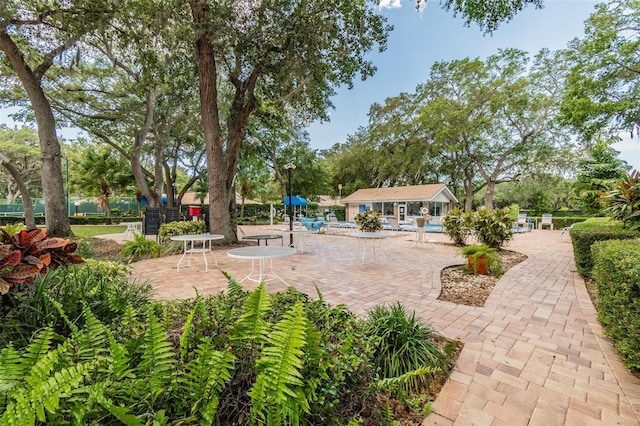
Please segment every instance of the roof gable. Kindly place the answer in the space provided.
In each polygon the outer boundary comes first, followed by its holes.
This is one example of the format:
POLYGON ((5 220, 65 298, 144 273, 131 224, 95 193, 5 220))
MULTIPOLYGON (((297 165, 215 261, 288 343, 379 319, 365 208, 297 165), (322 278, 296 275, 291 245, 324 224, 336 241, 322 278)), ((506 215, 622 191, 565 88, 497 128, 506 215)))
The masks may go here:
POLYGON ((430 201, 443 196, 454 203, 458 201, 445 184, 440 183, 436 184, 418 185, 410 186, 360 189, 341 200, 344 203, 371 202, 376 202, 417 201, 430 201))

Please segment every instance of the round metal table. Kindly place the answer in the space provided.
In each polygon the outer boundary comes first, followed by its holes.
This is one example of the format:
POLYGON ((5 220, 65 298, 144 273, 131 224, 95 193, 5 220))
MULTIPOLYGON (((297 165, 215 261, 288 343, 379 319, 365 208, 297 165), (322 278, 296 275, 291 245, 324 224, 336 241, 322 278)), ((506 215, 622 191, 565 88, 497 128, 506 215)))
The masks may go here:
POLYGON ((267 282, 271 280, 277 279, 288 285, 288 284, 273 271, 273 259, 294 255, 296 252, 295 248, 285 247, 263 246, 258 246, 254 247, 245 247, 228 250, 227 255, 232 258, 245 259, 251 260, 251 272, 238 282, 242 282, 248 279, 255 282, 267 282), (267 272, 266 260, 270 261, 269 269, 267 272), (256 260, 258 264, 257 271, 255 266, 256 260))
POLYGON ((211 241, 215 240, 224 239, 224 235, 214 234, 195 234, 191 235, 179 235, 169 237, 173 241, 183 241, 183 254, 178 263, 177 268, 179 273, 181 263, 186 255, 189 254, 188 262, 188 266, 191 266, 191 254, 196 253, 202 253, 205 263, 205 271, 208 271, 208 264, 206 256, 206 252, 210 252, 214 259, 217 267, 217 259, 213 253, 211 247, 211 241), (194 247, 194 243, 198 242, 202 242, 202 247, 194 247), (207 248, 207 242, 209 243, 207 248))
POLYGON ((362 249, 362 256, 361 263, 364 263, 367 248, 371 248, 374 256, 374 260, 378 259, 376 249, 380 250, 384 258, 384 262, 386 265, 386 255, 382 247, 382 240, 388 238, 389 234, 382 232, 355 232, 349 234, 350 236, 358 239, 358 245, 355 251, 356 258, 357 258, 359 250, 362 249))

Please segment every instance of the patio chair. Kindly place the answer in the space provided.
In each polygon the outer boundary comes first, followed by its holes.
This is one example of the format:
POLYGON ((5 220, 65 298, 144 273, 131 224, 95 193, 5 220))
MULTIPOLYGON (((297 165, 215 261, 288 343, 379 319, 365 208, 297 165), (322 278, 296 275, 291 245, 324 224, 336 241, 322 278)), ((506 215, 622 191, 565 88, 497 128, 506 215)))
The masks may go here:
POLYGON ((522 232, 531 231, 533 227, 533 224, 530 219, 528 219, 526 214, 518 214, 517 220, 515 226, 517 232, 522 232))
POLYGON ((398 231, 402 230, 402 229, 399 224, 398 219, 392 216, 386 216, 385 219, 386 223, 383 223, 384 228, 387 230, 391 230, 398 231))
POLYGON ((545 226, 549 227, 550 231, 554 229, 554 225, 552 221, 552 214, 542 214, 542 218, 540 223, 538 225, 538 229, 544 229, 545 226))

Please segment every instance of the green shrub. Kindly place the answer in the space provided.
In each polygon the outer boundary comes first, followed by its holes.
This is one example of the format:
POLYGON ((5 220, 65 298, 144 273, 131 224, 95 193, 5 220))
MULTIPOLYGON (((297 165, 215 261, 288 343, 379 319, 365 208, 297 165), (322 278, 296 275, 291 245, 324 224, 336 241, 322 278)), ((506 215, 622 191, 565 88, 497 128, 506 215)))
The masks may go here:
POLYGON ((121 256, 124 258, 128 258, 134 260, 150 257, 152 258, 160 256, 160 244, 154 240, 147 239, 145 235, 135 235, 134 240, 128 241, 125 243, 121 251, 121 256))
POLYGON ((379 231, 383 229, 380 212, 378 212, 371 210, 370 210, 357 214, 354 216, 354 220, 359 229, 364 232, 374 232, 379 231))
POLYGON ((177 222, 164 223, 160 225, 159 233, 158 237, 161 244, 164 244, 171 241, 169 237, 179 235, 185 235, 202 234, 206 232, 206 226, 204 221, 183 221, 177 222))
MULTIPOLYGON (((376 306, 368 312, 368 333, 375 341, 374 365, 382 378, 395 378, 425 367, 430 369, 431 373, 441 370, 445 367, 445 357, 433 340, 438 334, 429 326, 416 319, 415 312, 408 316, 402 304, 398 303, 390 307, 384 306, 376 306)), ((408 380, 404 385, 406 390, 418 392, 429 387, 430 375, 418 375, 408 380)))
POLYGON ((33 334, 38 330, 46 326, 51 327, 57 334, 68 335, 70 331, 53 303, 59 303, 68 317, 77 325, 81 324, 83 306, 89 307, 97 318, 108 325, 122 316, 129 307, 139 308, 149 303, 152 290, 150 283, 130 282, 131 267, 120 263, 85 259, 85 263, 67 268, 60 268, 36 279, 33 285, 12 297, 12 309, 5 315, 5 320, 0 322, 0 348, 11 341, 14 347, 21 347, 27 344, 33 334))
POLYGON ((606 334, 613 340, 627 367, 640 373, 640 264, 638 260, 640 256, 640 240, 612 240, 596 242, 592 245, 592 252, 594 261, 593 274, 598 286, 598 316, 606 334))
POLYGON ((639 237, 640 233, 632 230, 624 229, 621 222, 611 220, 607 218, 593 218, 586 221, 576 224, 571 228, 570 235, 572 239, 575 263, 579 273, 586 277, 592 278, 593 259, 591 252, 591 247, 594 242, 617 239, 627 239, 639 237))
POLYGON ((454 208, 447 213, 443 219, 443 226, 445 234, 449 236, 457 246, 464 246, 473 228, 473 214, 462 210, 458 208, 454 208))
POLYGON ((608 206, 604 211, 613 218, 621 221, 625 226, 636 230, 640 230, 640 172, 634 169, 631 173, 623 175, 622 179, 615 182, 614 188, 607 192, 603 197, 608 206))
POLYGON ((475 236, 480 243, 492 248, 500 248, 507 242, 513 238, 512 228, 514 220, 510 209, 506 208, 495 210, 489 210, 482 208, 476 211, 473 218, 473 227, 475 231, 475 236))
MULTIPOLYGON (((438 335, 404 313, 401 307, 391 309, 393 319, 381 321, 375 327, 384 337, 370 335, 370 324, 350 313, 344 306, 332 307, 290 288, 285 293, 269 294, 264 283, 249 293, 231 279, 227 291, 205 299, 125 306, 124 312, 106 324, 86 306, 78 317, 66 309, 76 309, 71 305, 55 305, 70 332, 66 338, 57 336, 53 328, 41 329, 25 348, 17 348, 10 344, 0 351, 0 375, 3 392, 0 401, 0 424, 292 424, 346 424, 364 417, 369 424, 392 424, 394 411, 381 405, 395 392, 396 385, 434 373, 435 368, 425 368, 424 340, 438 335), (396 352, 396 358, 412 357, 411 363, 419 367, 404 376, 375 380, 374 352, 380 343, 390 346, 403 340, 417 352, 396 352), (23 397, 36 393, 38 398, 23 397)), ((417 398, 404 408, 421 412, 417 398)), ((114 275, 120 275, 119 266, 109 265, 114 275)), ((445 355, 433 351, 436 360, 445 355)))

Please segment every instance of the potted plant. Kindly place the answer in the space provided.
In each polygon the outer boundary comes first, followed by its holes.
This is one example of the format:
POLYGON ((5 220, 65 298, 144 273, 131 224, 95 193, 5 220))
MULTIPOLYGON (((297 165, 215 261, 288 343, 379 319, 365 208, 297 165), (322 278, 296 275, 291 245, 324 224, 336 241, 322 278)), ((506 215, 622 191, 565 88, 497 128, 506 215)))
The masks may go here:
POLYGON ((361 231, 366 232, 375 232, 379 231, 383 229, 381 218, 381 213, 369 210, 355 215, 354 219, 361 231))
POLYGON ((502 272, 502 262, 497 250, 486 245, 482 244, 483 245, 474 245, 466 246, 461 249, 462 254, 467 256, 469 269, 470 268, 475 274, 499 276, 502 272))

